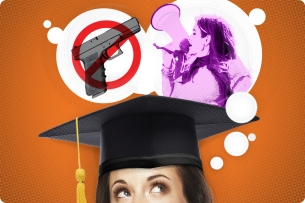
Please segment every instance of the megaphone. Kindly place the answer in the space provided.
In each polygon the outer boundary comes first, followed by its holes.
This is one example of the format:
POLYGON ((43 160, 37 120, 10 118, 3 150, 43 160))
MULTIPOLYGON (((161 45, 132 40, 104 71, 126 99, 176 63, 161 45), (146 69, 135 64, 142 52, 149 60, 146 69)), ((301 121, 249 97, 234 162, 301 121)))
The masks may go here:
POLYGON ((156 9, 156 10, 153 14, 151 20, 151 24, 154 29, 160 31, 165 31, 172 39, 172 43, 171 47, 175 48, 179 48, 179 43, 184 39, 188 37, 188 35, 181 23, 180 18, 180 10, 178 6, 174 4, 166 4, 156 9))

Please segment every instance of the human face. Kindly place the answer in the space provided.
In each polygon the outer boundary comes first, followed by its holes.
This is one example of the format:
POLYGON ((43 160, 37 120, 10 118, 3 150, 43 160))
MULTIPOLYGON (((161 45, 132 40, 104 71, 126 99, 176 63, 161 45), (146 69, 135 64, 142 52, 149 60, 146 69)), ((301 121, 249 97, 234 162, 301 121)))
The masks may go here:
POLYGON ((166 167, 161 167, 149 169, 136 168, 115 170, 110 172, 109 181, 110 203, 175 203, 187 203, 184 196, 182 184, 174 166, 164 166, 166 167))
POLYGON ((183 51, 186 55, 188 53, 190 48, 189 47, 191 46, 188 40, 189 39, 184 39, 180 42, 179 46, 182 52, 183 51))
POLYGON ((191 46, 189 52, 189 53, 194 54, 196 54, 202 52, 207 45, 208 43, 208 36, 210 35, 206 35, 206 36, 202 38, 201 36, 201 32, 197 24, 196 22, 193 28, 192 33, 189 37, 188 39, 191 46))

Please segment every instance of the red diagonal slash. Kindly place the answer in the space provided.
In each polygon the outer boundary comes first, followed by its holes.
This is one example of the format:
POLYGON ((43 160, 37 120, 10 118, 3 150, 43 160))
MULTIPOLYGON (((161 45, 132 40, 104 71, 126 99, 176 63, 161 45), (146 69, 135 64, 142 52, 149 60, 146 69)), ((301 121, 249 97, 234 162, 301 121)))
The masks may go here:
MULTIPOLYGON (((98 70, 99 66, 100 63, 93 63, 85 72, 86 75, 87 73, 90 77, 98 70), (94 65, 96 64, 97 64, 98 65, 94 65)), ((107 51, 107 55, 111 57, 118 49, 117 47, 113 45, 114 46, 110 47, 107 51)), ((119 47, 120 47, 129 39, 126 39, 124 40, 119 43, 119 47)), ((109 59, 106 59, 102 57, 101 56, 99 60, 102 59, 102 63, 106 64, 104 63, 109 59)))
MULTIPOLYGON (((126 40, 124 40, 118 45, 122 46, 128 39, 132 46, 134 54, 133 55, 133 60, 131 66, 126 74, 122 77, 114 81, 107 82, 107 89, 113 89, 122 86, 132 79, 139 67, 141 58, 141 51, 139 43, 135 36, 131 36, 126 40)), ((81 31, 74 41, 73 47, 78 46, 83 43, 84 39, 92 32, 98 29, 107 28, 112 28, 120 24, 113 21, 99 21, 89 25, 81 31)), ((98 70, 99 66, 91 65, 86 71, 86 75, 90 76, 88 84, 93 87, 98 86, 102 83, 101 82, 91 77, 94 73, 98 70)), ((86 80, 85 76, 85 72, 79 60, 75 60, 72 56, 72 62, 76 72, 81 79, 85 82, 86 80)), ((118 50, 115 46, 108 50, 108 55, 111 56, 118 50)))

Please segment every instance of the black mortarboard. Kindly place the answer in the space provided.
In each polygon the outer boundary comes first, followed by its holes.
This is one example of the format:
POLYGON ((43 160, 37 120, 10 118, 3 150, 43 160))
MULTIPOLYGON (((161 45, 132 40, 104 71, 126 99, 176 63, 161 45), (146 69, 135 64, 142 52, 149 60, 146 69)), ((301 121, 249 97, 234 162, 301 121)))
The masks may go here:
MULTIPOLYGON (((102 174, 109 171, 125 168, 152 168, 161 166, 187 164, 196 166, 202 169, 198 146, 198 141, 221 132, 234 128, 244 124, 236 123, 228 117, 224 108, 220 107, 191 101, 165 97, 148 95, 136 98, 89 114, 78 118, 79 142, 85 144, 100 147, 101 156, 99 173, 102 174)), ((62 140, 76 142, 75 123, 75 119, 66 123, 42 133, 38 136, 62 140)), ((251 122, 259 120, 256 116, 251 122)))

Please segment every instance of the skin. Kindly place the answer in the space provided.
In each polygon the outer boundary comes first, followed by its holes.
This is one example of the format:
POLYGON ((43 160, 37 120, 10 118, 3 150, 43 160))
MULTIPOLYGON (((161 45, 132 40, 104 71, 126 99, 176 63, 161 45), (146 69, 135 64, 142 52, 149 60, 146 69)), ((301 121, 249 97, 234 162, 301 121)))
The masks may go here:
POLYGON ((115 170, 110 173, 109 182, 110 199, 110 203, 177 203, 187 203, 184 196, 182 184, 174 166, 164 166, 166 167, 161 167, 149 169, 136 168, 115 170))
MULTIPOLYGON (((182 77, 176 79, 169 82, 168 77, 171 77, 175 67, 175 59, 165 52, 163 52, 163 65, 162 72, 164 76, 162 80, 163 96, 169 96, 172 88, 171 87, 172 83, 175 83, 175 88, 170 97, 173 97, 190 100, 217 105, 215 101, 216 97, 215 95, 219 94, 219 89, 215 88, 218 84, 214 76, 212 76, 210 71, 206 67, 202 67, 192 80, 192 83, 181 85, 182 77), (195 94, 194 90, 198 90, 195 94), (198 81, 195 83, 193 82, 198 81)), ((249 74, 241 60, 237 56, 237 58, 228 62, 219 65, 219 70, 223 69, 229 73, 231 81, 231 87, 233 92, 247 92, 250 88, 252 84, 251 78, 249 74), (246 77, 240 77, 242 76, 248 76, 246 77)), ((209 54, 210 48, 211 36, 207 34, 205 37, 201 38, 201 30, 195 22, 191 35, 187 38, 191 46, 189 47, 188 54, 188 58, 185 63, 188 68, 194 61, 197 57, 201 57, 205 56, 209 54)))
MULTIPOLYGON (((192 33, 188 38, 190 45, 191 45, 188 50, 189 55, 192 55, 192 57, 186 62, 190 64, 198 57, 202 57, 205 56, 209 54, 209 46, 211 38, 210 34, 203 38, 201 38, 201 35, 199 27, 198 27, 196 23, 193 28, 192 33)), ((164 51, 163 54, 163 63, 165 67, 169 67, 167 68, 165 68, 166 73, 171 73, 173 70, 173 66, 170 64, 172 64, 174 59, 173 58, 172 56, 164 51)))
POLYGON ((211 37, 212 36, 208 35, 203 38, 201 38, 201 32, 196 22, 193 28, 192 33, 189 37, 188 39, 190 44, 191 44, 190 50, 189 50, 191 54, 196 54, 196 57, 202 57, 208 55, 209 51, 209 46, 211 38, 211 37))
MULTIPOLYGON (((193 33, 190 35, 188 39, 191 45, 192 45, 190 48, 190 53, 197 53, 196 56, 197 57, 202 57, 208 54, 209 52, 209 46, 211 38, 211 36, 209 35, 205 36, 207 37, 201 38, 201 36, 200 29, 196 23, 193 28, 193 33)), ((248 77, 246 77, 244 78, 236 84, 234 86, 233 92, 247 92, 251 86, 252 84, 251 79, 248 77)), ((237 64, 241 67, 245 67, 244 66, 240 60, 240 59, 234 61, 236 61, 240 64, 237 64)))

